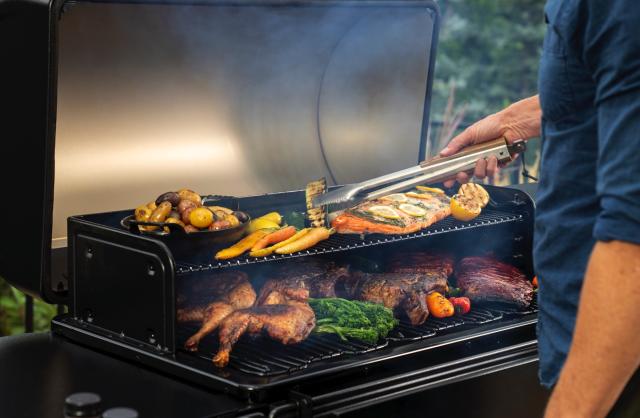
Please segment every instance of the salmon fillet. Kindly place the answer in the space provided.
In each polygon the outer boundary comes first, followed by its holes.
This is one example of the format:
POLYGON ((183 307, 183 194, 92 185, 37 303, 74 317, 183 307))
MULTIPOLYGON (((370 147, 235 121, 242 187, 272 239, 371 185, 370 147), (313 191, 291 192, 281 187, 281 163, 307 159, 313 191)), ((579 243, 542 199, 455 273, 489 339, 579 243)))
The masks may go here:
POLYGON ((332 227, 339 233, 348 234, 352 233, 357 234, 373 233, 386 234, 406 234, 415 232, 428 227, 450 215, 450 198, 443 193, 425 192, 412 192, 409 196, 405 194, 406 200, 400 201, 384 198, 364 202, 338 215, 332 222, 332 227), (375 214, 368 210, 375 206, 387 206, 393 208, 398 215, 400 219, 389 219, 375 214), (411 216, 398 208, 403 204, 409 204, 421 208, 427 212, 422 216, 411 216))

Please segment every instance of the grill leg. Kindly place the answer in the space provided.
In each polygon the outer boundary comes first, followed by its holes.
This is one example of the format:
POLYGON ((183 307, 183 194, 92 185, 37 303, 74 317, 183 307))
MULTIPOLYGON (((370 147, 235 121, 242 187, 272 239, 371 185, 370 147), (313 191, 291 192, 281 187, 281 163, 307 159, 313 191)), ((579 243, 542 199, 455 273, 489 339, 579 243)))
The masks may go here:
POLYGON ((30 295, 25 295, 25 333, 29 333, 33 332, 34 328, 34 302, 33 297, 29 296, 30 295))

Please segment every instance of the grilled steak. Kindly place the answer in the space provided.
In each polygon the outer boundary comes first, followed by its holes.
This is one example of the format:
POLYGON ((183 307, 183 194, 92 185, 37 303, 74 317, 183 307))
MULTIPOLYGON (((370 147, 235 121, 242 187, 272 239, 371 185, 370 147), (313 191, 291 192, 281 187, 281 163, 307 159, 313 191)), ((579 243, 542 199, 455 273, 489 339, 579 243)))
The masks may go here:
POLYGON ((428 316, 428 311, 425 298, 427 294, 433 291, 445 292, 447 288, 447 275, 444 270, 439 274, 409 273, 365 273, 357 271, 338 281, 336 291, 340 297, 365 301, 382 304, 398 314, 404 312, 414 326, 424 322, 428 316))
POLYGON ((335 285, 336 281, 348 273, 348 269, 344 267, 337 267, 331 263, 327 264, 320 261, 314 260, 313 262, 305 261, 290 264, 275 273, 276 278, 268 280, 263 286, 259 295, 257 304, 260 305, 268 304, 270 296, 273 292, 279 292, 284 294, 291 299, 304 301, 310 297, 335 297, 335 285))
POLYGON ((177 311, 177 318, 179 322, 194 321, 203 321, 200 329, 186 341, 185 348, 192 351, 196 350, 201 339, 215 330, 226 317, 236 310, 251 307, 256 299, 256 294, 245 273, 241 272, 224 272, 216 276, 214 280, 203 280, 196 283, 191 287, 189 296, 181 298, 183 304, 188 304, 190 299, 196 300, 193 306, 180 307, 177 311))
POLYGON ((444 254, 429 252, 411 252, 393 256, 389 261, 387 271, 397 273, 421 273, 427 275, 443 275, 446 279, 454 272, 454 260, 452 256, 448 254, 444 254))
POLYGON ((450 215, 450 198, 442 193, 427 192, 413 193, 392 195, 388 197, 364 202, 346 211, 335 218, 332 222, 332 226, 338 233, 358 233, 405 234, 419 231, 450 215), (414 216, 401 209, 403 205, 410 205, 424 212, 421 216, 414 216), (391 217, 379 215, 375 208, 385 207, 392 208, 391 217))
POLYGON ((534 295, 533 287, 524 274, 519 269, 489 257, 468 257, 461 260, 456 267, 455 273, 458 287, 462 289, 465 295, 475 302, 500 302, 513 304, 523 307, 529 306, 534 295))
POLYGON ((220 348, 218 352, 213 358, 214 366, 223 367, 229 363, 229 356, 233 346, 244 333, 255 334, 265 333, 271 338, 284 344, 293 344, 298 343, 306 339, 315 326, 315 315, 308 303, 295 300, 279 300, 279 304, 269 304, 236 311, 226 317, 220 326, 219 333, 220 348))

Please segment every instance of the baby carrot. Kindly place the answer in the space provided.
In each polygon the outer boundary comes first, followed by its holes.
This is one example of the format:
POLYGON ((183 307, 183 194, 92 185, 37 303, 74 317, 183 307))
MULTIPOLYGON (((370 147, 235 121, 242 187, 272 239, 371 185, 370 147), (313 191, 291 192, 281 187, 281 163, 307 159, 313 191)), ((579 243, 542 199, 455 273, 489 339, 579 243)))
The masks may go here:
POLYGON ((307 249, 315 245, 319 242, 328 239, 332 233, 336 231, 333 229, 329 229, 322 227, 310 229, 311 231, 301 238, 289 244, 275 250, 276 254, 290 254, 307 249))
POLYGON ((232 246, 228 248, 222 250, 216 253, 215 258, 218 260, 224 260, 236 257, 242 254, 253 246, 258 241, 271 232, 271 229, 261 229, 250 234, 246 237, 232 246))
POLYGON ((251 249, 252 252, 260 250, 272 244, 275 244, 285 240, 293 236, 296 232, 296 228, 293 226, 288 226, 275 231, 265 236, 256 243, 251 249))
POLYGON ((259 250, 250 252, 250 256, 255 257, 262 257, 270 255, 277 249, 284 246, 289 244, 297 240, 308 233, 310 230, 310 228, 304 228, 291 237, 272 246, 259 250))

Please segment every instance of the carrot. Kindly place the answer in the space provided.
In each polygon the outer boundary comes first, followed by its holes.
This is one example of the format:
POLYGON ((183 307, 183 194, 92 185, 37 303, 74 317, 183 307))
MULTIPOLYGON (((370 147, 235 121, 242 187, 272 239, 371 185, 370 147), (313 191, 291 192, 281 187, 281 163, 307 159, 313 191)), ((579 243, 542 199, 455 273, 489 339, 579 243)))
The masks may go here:
POLYGON ((323 227, 313 228, 309 232, 299 239, 274 251, 278 254, 290 254, 307 249, 315 245, 319 242, 328 239, 335 231, 333 228, 329 229, 323 227))
POLYGON ((256 243, 251 249, 252 252, 257 251, 263 249, 272 244, 276 244, 289 238, 296 234, 296 228, 293 226, 288 226, 275 231, 265 236, 256 243))
POLYGON ((268 234, 273 231, 270 229, 260 229, 250 234, 232 246, 228 248, 222 250, 215 254, 215 258, 218 260, 224 260, 236 257, 242 254, 251 248, 258 241, 268 234))
POLYGON ((289 244, 297 240, 308 233, 312 228, 304 228, 291 237, 272 246, 256 251, 252 251, 249 255, 252 257, 262 257, 270 255, 277 249, 284 246, 289 244))

